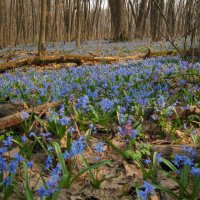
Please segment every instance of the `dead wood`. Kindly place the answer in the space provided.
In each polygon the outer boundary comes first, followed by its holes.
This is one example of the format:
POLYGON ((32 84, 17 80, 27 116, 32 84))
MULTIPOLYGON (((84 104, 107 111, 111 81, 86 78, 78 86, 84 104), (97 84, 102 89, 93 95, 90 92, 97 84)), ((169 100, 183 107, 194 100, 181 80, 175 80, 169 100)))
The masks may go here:
POLYGON ((33 65, 45 65, 53 63, 74 63, 78 66, 82 65, 83 64, 94 64, 102 62, 108 63, 109 64, 113 62, 118 62, 124 60, 133 60, 142 58, 146 55, 141 53, 142 54, 136 54, 131 56, 123 57, 116 56, 110 57, 100 57, 88 56, 72 55, 68 54, 64 55, 46 56, 35 56, 35 57, 18 60, 13 61, 0 64, 0 71, 1 73, 7 71, 5 70, 10 70, 24 66, 33 65))
POLYGON ((161 153, 163 157, 168 158, 169 158, 173 155, 177 154, 182 155, 184 154, 183 147, 193 148, 197 153, 196 154, 196 158, 199 162, 200 158, 200 146, 194 144, 178 145, 168 144, 166 145, 153 145, 151 148, 152 151, 155 152, 161 153))
MULTIPOLYGON (((14 126, 22 122, 24 120, 21 118, 22 112, 19 112, 5 117, 0 118, 0 130, 14 126)), ((32 112, 36 114, 40 113, 44 110, 51 108, 55 108, 61 106, 63 103, 63 101, 59 101, 57 102, 47 103, 36 107, 30 108, 26 110, 23 111, 25 112, 32 113, 32 112)))

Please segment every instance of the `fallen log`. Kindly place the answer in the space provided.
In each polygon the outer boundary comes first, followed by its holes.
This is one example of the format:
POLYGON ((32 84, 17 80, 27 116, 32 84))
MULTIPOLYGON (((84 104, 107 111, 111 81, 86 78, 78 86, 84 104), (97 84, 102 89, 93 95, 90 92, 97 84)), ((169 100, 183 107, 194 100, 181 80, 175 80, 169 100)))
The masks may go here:
POLYGON ((47 103, 39 106, 27 109, 22 112, 20 112, 4 117, 0 118, 0 130, 14 126, 24 121, 21 117, 23 112, 25 112, 29 113, 29 114, 33 112, 34 113, 40 113, 44 110, 51 108, 56 108, 62 105, 63 103, 63 101, 59 101, 57 102, 47 103))
POLYGON ((183 147, 193 148, 196 152, 195 159, 196 157, 196 160, 200 161, 200 146, 198 145, 192 144, 178 145, 168 144, 166 145, 152 145, 151 150, 154 152, 161 153, 162 156, 166 158, 169 158, 170 159, 172 155, 178 154, 179 155, 188 155, 183 151, 183 147))
POLYGON ((136 54, 131 56, 123 57, 116 56, 112 57, 98 57, 90 56, 72 55, 68 54, 64 55, 46 56, 40 56, 30 57, 25 59, 17 60, 0 64, 0 72, 2 73, 6 71, 6 70, 10 70, 24 66, 29 65, 46 65, 52 63, 74 63, 78 66, 79 66, 83 64, 94 64, 102 62, 108 63, 109 64, 113 62, 116 62, 124 60, 133 60, 143 58, 145 54, 139 53, 141 54, 136 54))

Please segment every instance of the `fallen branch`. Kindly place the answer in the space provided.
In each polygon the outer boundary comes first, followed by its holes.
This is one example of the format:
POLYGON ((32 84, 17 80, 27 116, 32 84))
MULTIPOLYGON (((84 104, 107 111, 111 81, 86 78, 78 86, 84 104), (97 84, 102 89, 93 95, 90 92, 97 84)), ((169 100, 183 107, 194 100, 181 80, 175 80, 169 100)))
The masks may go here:
POLYGON ((5 70, 10 70, 24 66, 33 65, 46 65, 52 63, 76 63, 77 66, 79 66, 83 64, 94 64, 102 62, 108 63, 109 64, 113 62, 117 62, 123 60, 132 60, 139 59, 145 57, 145 54, 139 53, 141 54, 136 54, 131 56, 123 57, 116 56, 110 57, 98 57, 90 56, 70 55, 65 55, 45 56, 37 56, 29 58, 19 60, 3 63, 0 64, 0 71, 1 73, 7 71, 5 70))
MULTIPOLYGON (((11 127, 20 123, 23 122, 23 118, 22 120, 21 116, 23 112, 19 112, 2 118, 0 118, 0 130, 11 127)), ((39 113, 40 113, 44 110, 51 108, 55 108, 61 106, 63 103, 63 101, 59 101, 57 102, 47 103, 42 105, 25 110, 23 111, 25 112, 32 113, 32 112, 36 114, 39 113)))
POLYGON ((168 158, 169 158, 173 155, 177 154, 182 155, 184 154, 183 147, 193 148, 196 152, 196 158, 199 162, 200 158, 200 146, 192 144, 180 145, 172 145, 168 144, 166 145, 153 145, 151 148, 152 151, 155 152, 161 153, 163 157, 168 158))

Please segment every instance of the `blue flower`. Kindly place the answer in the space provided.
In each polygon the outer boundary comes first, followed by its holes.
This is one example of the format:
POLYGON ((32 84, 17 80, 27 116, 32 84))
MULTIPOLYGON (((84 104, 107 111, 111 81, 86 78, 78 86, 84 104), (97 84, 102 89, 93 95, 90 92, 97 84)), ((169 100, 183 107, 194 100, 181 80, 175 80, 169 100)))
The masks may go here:
POLYGON ((53 152, 54 148, 52 146, 48 146, 48 148, 47 148, 49 152, 53 152))
POLYGON ((73 135, 71 134, 77 130, 74 128, 74 127, 70 126, 69 129, 68 129, 70 134, 73 135))
POLYGON ((103 153, 104 149, 105 142, 104 144, 104 142, 100 142, 96 144, 94 148, 96 153, 100 153, 99 154, 103 153))
POLYGON ((5 185, 6 187, 10 186, 11 182, 11 176, 7 176, 4 180, 5 185))
POLYGON ((38 190, 38 194, 41 198, 45 196, 49 196, 49 194, 48 189, 47 191, 44 187, 40 187, 38 190))
POLYGON ((55 177, 53 178, 58 180, 56 181, 60 180, 60 179, 59 175, 60 177, 62 169, 62 165, 59 163, 57 163, 56 167, 52 170, 50 175, 52 176, 50 177, 55 177))
POLYGON ((22 112, 21 117, 22 120, 24 120, 28 119, 30 115, 29 114, 28 112, 22 112))
POLYGON ((175 165, 179 168, 183 166, 184 165, 186 165, 190 166, 194 165, 193 160, 188 157, 183 155, 182 157, 182 155, 178 155, 176 154, 172 162, 175 164, 173 165, 175 165))
POLYGON ((15 160, 11 161, 11 162, 8 166, 8 172, 11 174, 16 174, 17 173, 18 163, 19 162, 17 162, 15 160))
POLYGON ((24 157, 17 153, 18 154, 16 154, 12 157, 14 158, 16 162, 20 163, 20 162, 24 161, 24 157))
POLYGON ((147 190, 147 194, 148 193, 151 194, 149 193, 154 193, 155 187, 148 183, 149 182, 144 181, 143 187, 145 190, 146 192, 147 190))
POLYGON ((197 135, 199 132, 196 130, 192 130, 191 134, 193 135, 197 135))
POLYGON ((51 156, 49 155, 46 159, 45 163, 45 167, 48 169, 52 167, 53 165, 53 161, 51 156))
POLYGON ((35 137, 36 136, 34 132, 30 132, 29 135, 29 137, 35 137))
POLYGON ((13 137, 12 136, 8 136, 5 140, 3 140, 4 145, 8 147, 12 146, 13 142, 13 137))
POLYGON ((117 131, 120 135, 124 136, 126 134, 123 128, 121 127, 117 127, 117 131))
POLYGON ((100 103, 102 111, 111 111, 114 107, 114 103, 109 99, 105 98, 101 100, 100 103))
POLYGON ((161 155, 163 154, 159 153, 156 155, 156 161, 158 164, 162 162, 162 156, 161 155))
POLYGON ((94 135, 95 133, 96 135, 97 130, 96 126, 94 124, 90 124, 89 127, 94 135))
POLYGON ((7 169, 6 160, 4 157, 0 156, 0 174, 2 174, 4 170, 6 170, 7 169))
POLYGON ((63 154, 63 158, 66 160, 68 160, 70 157, 70 153, 67 151, 66 150, 63 154))
POLYGON ((159 107, 164 108, 166 103, 163 96, 161 95, 157 100, 157 102, 159 106, 159 107))
POLYGON ((24 143, 27 141, 27 137, 24 135, 20 137, 20 138, 23 144, 24 143))
POLYGON ((147 159, 143 161, 145 162, 144 163, 147 165, 149 165, 151 162, 151 160, 147 159))
POLYGON ((29 161, 27 161, 27 165, 30 170, 33 166, 33 162, 29 161))
POLYGON ((0 148, 0 156, 4 154, 8 151, 8 149, 4 147, 5 148, 0 148))
POLYGON ((131 133, 130 137, 133 139, 135 139, 140 132, 139 130, 132 130, 131 133))
POLYGON ((193 176, 197 176, 200 177, 200 168, 196 168, 192 167, 191 169, 191 173, 193 176))
POLYGON ((63 118, 59 119, 59 124, 63 126, 69 125, 70 123, 70 118, 68 117, 61 117, 63 118))
POLYGON ((139 199, 143 200, 147 200, 147 195, 145 191, 141 190, 140 191, 139 189, 138 194, 139 199))
POLYGON ((79 108, 83 109, 88 110, 89 106, 89 98, 86 94, 85 96, 83 96, 78 99, 77 108, 77 109, 81 109, 79 108))
POLYGON ((183 149, 183 151, 187 153, 188 155, 189 156, 193 158, 196 154, 196 152, 193 148, 189 148, 184 146, 183 149))
POLYGON ((85 146, 84 138, 80 137, 78 140, 73 142, 71 146, 70 152, 72 156, 75 156, 79 154, 82 154, 85 146))
POLYGON ((138 195, 139 198, 143 200, 147 200, 148 196, 154 194, 155 187, 147 182, 145 180, 143 183, 142 190, 139 190, 138 195))
POLYGON ((51 133, 47 132, 48 133, 42 133, 39 135, 45 138, 47 138, 51 136, 51 133))

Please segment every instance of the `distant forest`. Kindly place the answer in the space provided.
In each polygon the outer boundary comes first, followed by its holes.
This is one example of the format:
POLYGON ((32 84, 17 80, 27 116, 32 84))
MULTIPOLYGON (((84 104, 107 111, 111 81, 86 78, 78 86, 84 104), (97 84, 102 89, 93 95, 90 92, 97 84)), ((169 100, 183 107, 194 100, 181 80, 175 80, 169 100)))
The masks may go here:
POLYGON ((185 39, 190 38, 191 43, 198 40, 200 21, 200 0, 0 0, 0 47, 13 46, 21 44, 37 43, 39 39, 49 42, 54 42, 61 41, 68 42, 77 40, 77 46, 80 41, 106 39, 116 41, 127 41, 133 38, 138 39, 143 39, 147 37, 152 39, 152 41, 157 41, 164 38, 173 42, 177 36, 185 39))

